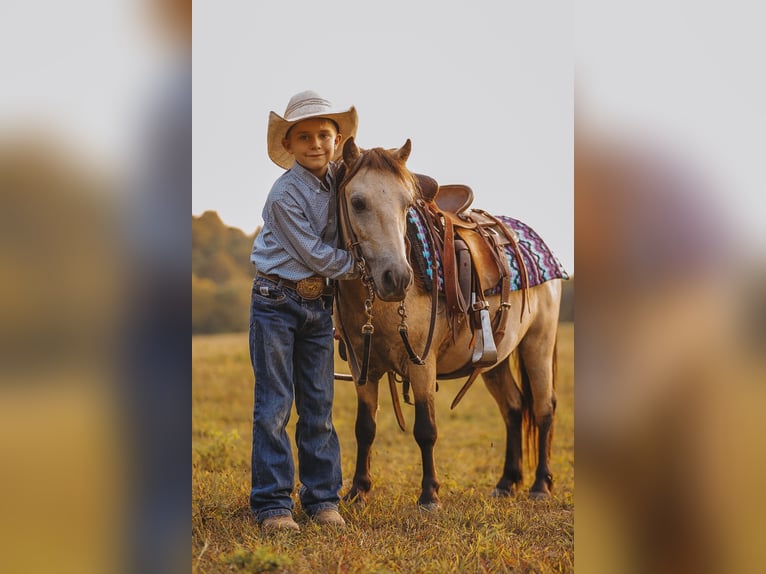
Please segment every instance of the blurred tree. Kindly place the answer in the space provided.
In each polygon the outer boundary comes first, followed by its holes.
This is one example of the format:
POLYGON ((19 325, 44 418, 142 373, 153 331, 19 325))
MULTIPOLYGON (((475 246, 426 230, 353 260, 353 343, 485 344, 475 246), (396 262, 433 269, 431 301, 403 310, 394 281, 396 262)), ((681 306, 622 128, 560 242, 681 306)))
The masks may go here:
POLYGON ((211 332, 211 319, 214 315, 215 307, 215 297, 217 286, 212 280, 198 277, 192 273, 192 330, 196 333, 204 333, 211 332))
POLYGON ((215 211, 207 211, 199 216, 192 216, 192 333, 212 333, 246 331, 249 325, 250 288, 253 274, 253 268, 249 258, 254 238, 259 229, 252 235, 246 235, 242 230, 225 225, 215 211))

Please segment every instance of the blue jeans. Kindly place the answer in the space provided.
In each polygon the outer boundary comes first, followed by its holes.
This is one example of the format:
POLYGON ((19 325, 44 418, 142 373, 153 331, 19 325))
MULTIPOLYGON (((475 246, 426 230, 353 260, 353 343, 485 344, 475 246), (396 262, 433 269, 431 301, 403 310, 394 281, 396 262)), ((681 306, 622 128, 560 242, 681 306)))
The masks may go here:
POLYGON ((286 429, 294 400, 298 417, 295 436, 298 454, 301 505, 310 516, 326 508, 337 509, 342 481, 339 442, 332 421, 332 407, 334 392, 334 344, 332 328, 332 300, 323 296, 316 300, 305 300, 294 291, 259 276, 253 283, 250 326, 250 351, 255 377, 250 506, 258 522, 271 516, 291 514, 293 509, 294 465, 290 441, 286 429))

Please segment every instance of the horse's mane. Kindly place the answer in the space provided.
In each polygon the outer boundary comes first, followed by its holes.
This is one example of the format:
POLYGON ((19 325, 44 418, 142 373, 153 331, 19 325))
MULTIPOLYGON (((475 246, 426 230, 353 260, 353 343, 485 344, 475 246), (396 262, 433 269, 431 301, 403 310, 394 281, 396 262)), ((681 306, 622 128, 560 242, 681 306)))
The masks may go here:
POLYGON ((419 188, 417 180, 401 161, 397 160, 392 152, 383 148, 378 147, 365 150, 360 150, 360 156, 349 171, 345 165, 343 171, 343 183, 347 182, 360 170, 366 168, 377 171, 384 171, 392 173, 405 184, 407 188, 411 190, 413 194, 413 198, 417 196, 419 192, 419 188))

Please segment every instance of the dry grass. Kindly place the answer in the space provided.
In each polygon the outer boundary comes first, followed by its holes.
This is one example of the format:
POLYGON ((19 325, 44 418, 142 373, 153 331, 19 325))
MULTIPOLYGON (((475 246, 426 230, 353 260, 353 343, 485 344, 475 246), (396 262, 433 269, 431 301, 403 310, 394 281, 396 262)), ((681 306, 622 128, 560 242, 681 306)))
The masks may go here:
MULTIPOLYGON (((329 572, 369 573, 452 572, 572 572, 574 567, 573 324, 562 324, 559 333, 558 405, 553 453, 554 495, 549 501, 531 502, 522 494, 513 499, 492 499, 488 495, 501 474, 504 452, 504 428, 495 404, 482 384, 476 384, 453 412, 448 407, 463 381, 441 381, 437 401, 438 440, 435 455, 441 486, 442 509, 432 515, 416 507, 421 476, 419 451, 412 436, 413 407, 403 405, 409 432, 402 434, 396 423, 387 390, 381 385, 381 406, 372 462, 373 489, 366 507, 343 507, 341 511, 350 526, 339 534, 318 529, 300 511, 295 515, 303 530, 298 534, 263 535, 251 518, 248 503, 250 472, 249 461, 253 380, 245 334, 193 337, 193 437, 192 562, 195 573, 254 572, 324 573, 329 572)), ((356 398, 353 383, 337 381, 334 417, 343 455, 344 493, 350 485, 355 457, 354 425, 356 398)), ((525 487, 530 487, 532 475, 527 468, 525 487)), ((337 362, 339 373, 345 364, 337 362)))

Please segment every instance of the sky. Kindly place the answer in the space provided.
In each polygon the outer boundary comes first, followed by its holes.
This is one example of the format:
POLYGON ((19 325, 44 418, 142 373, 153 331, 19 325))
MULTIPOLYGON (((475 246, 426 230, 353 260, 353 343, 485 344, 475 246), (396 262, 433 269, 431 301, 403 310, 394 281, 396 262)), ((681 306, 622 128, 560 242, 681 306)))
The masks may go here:
POLYGON ((45 1, 39 2, 6 2, 0 20, 0 69, 3 73, 0 91, 0 134, 37 131, 65 144, 72 152, 106 169, 124 172, 137 152, 135 148, 149 101, 153 100, 158 84, 167 68, 167 50, 151 9, 151 0, 73 0, 66 2, 45 1))
POLYGON ((359 115, 358 143, 362 148, 400 146, 409 138, 413 142, 408 168, 431 176, 442 184, 463 183, 473 188, 476 207, 522 220, 538 232, 570 273, 574 271, 573 218, 573 37, 571 3, 513 2, 442 2, 437 4, 395 0, 370 4, 360 11, 360 2, 345 1, 279 3, 243 1, 194 3, 193 46, 193 215, 214 209, 225 223, 251 234, 262 222, 261 211, 270 187, 283 171, 267 158, 266 134, 269 111, 282 115, 291 95, 310 88, 340 106, 355 105, 359 115))

